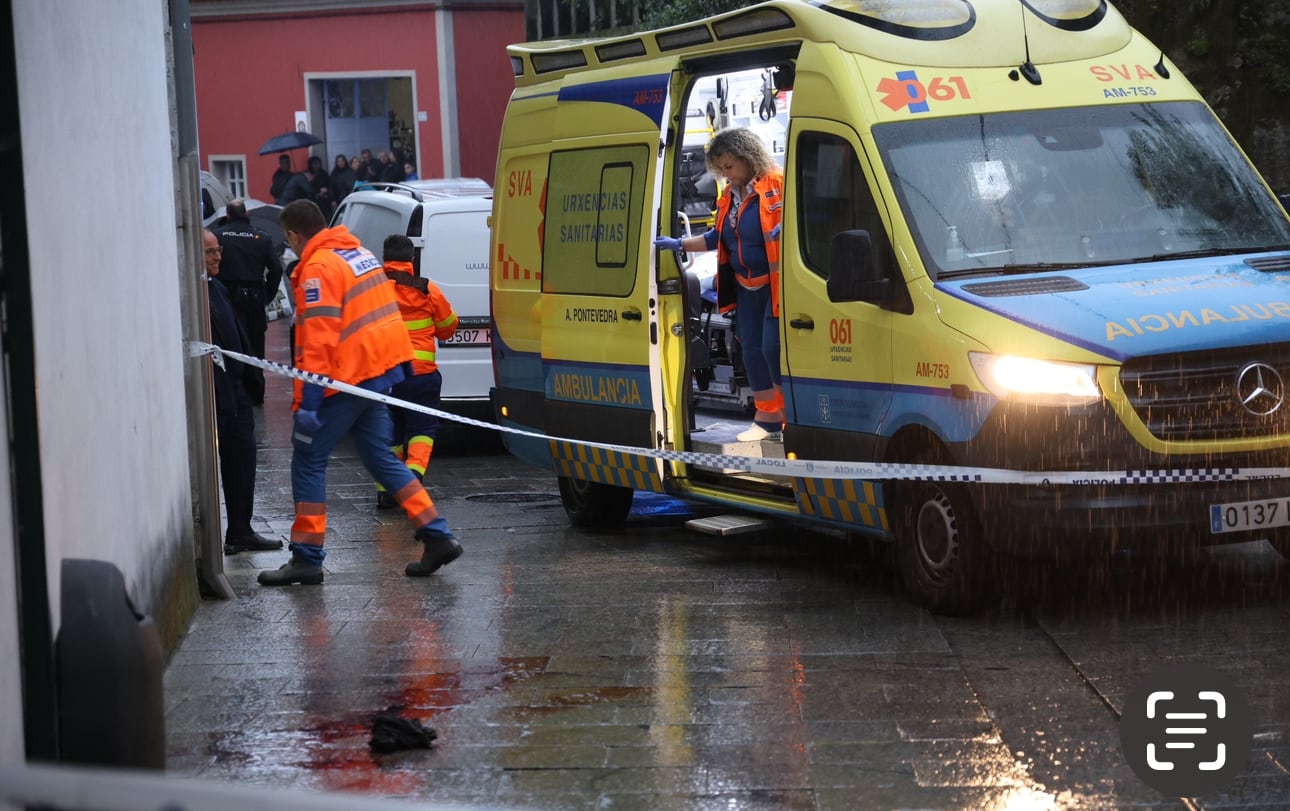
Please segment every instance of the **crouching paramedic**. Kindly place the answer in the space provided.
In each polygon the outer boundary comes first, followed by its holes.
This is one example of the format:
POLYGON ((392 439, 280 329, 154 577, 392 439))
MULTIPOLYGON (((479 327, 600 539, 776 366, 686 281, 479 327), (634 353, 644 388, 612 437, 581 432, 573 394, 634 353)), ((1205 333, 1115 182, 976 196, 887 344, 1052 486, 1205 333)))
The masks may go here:
MULTIPOLYGON (((393 395, 399 399, 438 410, 441 403, 442 377, 436 362, 437 341, 451 337, 457 329, 458 317, 439 287, 426 278, 418 277, 412 264, 415 248, 410 239, 402 234, 390 234, 383 243, 384 270, 389 279, 413 347, 412 376, 394 386, 393 395)), ((394 430, 394 451, 418 479, 424 477, 432 454, 439 423, 439 417, 419 411, 390 407, 394 430)), ((390 508, 396 506, 390 494, 378 485, 378 508, 390 508)))
MULTIPOLYGON (((379 262, 343 225, 328 229, 318 206, 310 201, 294 201, 283 208, 279 219, 290 247, 301 258, 292 279, 296 302, 295 367, 382 394, 404 379, 414 352, 392 291, 379 262)), ((387 406, 379 401, 296 380, 295 384, 292 471, 292 483, 295 517, 291 532, 291 559, 279 569, 262 571, 258 580, 263 585, 316 584, 323 582, 324 537, 326 528, 325 479, 330 453, 344 436, 349 435, 366 469, 389 491, 417 527, 415 536, 423 545, 422 557, 404 568, 408 576, 426 576, 460 556, 462 550, 421 483, 391 451, 392 426, 387 406)))

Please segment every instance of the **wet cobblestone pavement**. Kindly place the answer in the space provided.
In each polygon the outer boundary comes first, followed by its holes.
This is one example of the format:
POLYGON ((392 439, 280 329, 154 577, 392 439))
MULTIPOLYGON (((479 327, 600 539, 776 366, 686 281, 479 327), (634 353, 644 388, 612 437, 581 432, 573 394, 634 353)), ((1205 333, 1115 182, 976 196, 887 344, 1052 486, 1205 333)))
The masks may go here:
MULTIPOLYGON (((680 527, 686 509, 664 499, 638 497, 633 518, 622 532, 594 533, 568 528, 552 476, 499 453, 487 436, 454 430, 434 457, 428 478, 431 493, 465 548, 464 556, 426 580, 401 573, 420 553, 402 513, 375 510, 375 490, 351 451, 341 448, 330 467, 326 576, 323 586, 260 587, 254 575, 285 562, 287 551, 227 556, 225 564, 237 601, 204 600, 165 674, 168 773, 240 783, 489 806, 554 809, 1183 808, 1137 780, 1119 752, 1115 711, 1132 677, 1195 643, 1227 656, 1234 645, 1261 669, 1255 696, 1259 739, 1247 776, 1224 797, 1191 807, 1290 808, 1287 597, 1281 560, 1257 556, 1257 583, 1241 562, 1245 587, 1198 622, 1162 605, 1141 619, 1100 607, 955 620, 934 617, 899 597, 884 567, 865 567, 861 555, 836 551, 831 540, 770 537, 736 541, 689 534, 680 527), (367 747, 373 718, 387 709, 429 725, 439 734, 433 749, 374 756, 367 747)), ((255 525, 262 534, 285 538, 291 522, 288 386, 281 378, 269 381, 255 525)), ((271 353, 285 357, 285 325, 271 323, 271 353)))

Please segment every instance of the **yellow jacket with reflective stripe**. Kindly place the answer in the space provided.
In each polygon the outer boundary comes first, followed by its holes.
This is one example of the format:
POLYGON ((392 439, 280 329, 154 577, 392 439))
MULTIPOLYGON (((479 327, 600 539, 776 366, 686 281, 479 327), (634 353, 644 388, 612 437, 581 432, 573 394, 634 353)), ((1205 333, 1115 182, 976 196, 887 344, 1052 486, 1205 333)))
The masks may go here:
POLYGON ((393 286, 402 318, 411 339, 414 353, 413 374, 428 374, 437 370, 436 350, 437 341, 451 337, 458 328, 458 316, 438 286, 429 280, 415 275, 413 265, 407 262, 386 262, 385 271, 393 286))

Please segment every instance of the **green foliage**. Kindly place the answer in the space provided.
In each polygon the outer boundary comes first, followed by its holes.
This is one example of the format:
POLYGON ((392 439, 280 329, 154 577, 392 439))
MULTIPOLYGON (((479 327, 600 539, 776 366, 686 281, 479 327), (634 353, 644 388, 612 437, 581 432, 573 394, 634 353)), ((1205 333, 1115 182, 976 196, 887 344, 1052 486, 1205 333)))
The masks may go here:
POLYGON ((645 12, 643 22, 646 28, 659 28, 691 22, 718 14, 747 7, 756 4, 756 0, 649 0, 645 6, 645 12))
POLYGON ((1250 61, 1261 84, 1277 94, 1284 94, 1290 92, 1290 67, 1285 60, 1285 31, 1270 31, 1266 29, 1249 41, 1247 45, 1250 61))
POLYGON ((1208 55, 1210 48, 1210 43, 1206 36, 1202 33, 1198 33, 1196 36, 1186 42, 1184 48, 1187 54, 1192 57, 1197 59, 1201 59, 1208 55))

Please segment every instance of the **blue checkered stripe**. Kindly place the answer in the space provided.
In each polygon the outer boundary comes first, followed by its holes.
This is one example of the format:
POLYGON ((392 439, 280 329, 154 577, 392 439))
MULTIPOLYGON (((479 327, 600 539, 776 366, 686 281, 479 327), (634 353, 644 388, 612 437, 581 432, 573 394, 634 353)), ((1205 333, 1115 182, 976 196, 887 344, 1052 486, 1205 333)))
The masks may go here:
POLYGON ((555 469, 560 474, 570 478, 618 486, 636 490, 663 493, 662 479, 657 471, 657 464, 647 455, 610 450, 580 443, 552 440, 549 445, 555 469))
POLYGON ((793 481, 800 508, 803 514, 849 525, 858 525, 886 531, 890 530, 887 513, 883 503, 882 485, 871 481, 798 478, 793 481))
POLYGON ((985 474, 970 469, 942 466, 901 463, 880 463, 872 463, 873 478, 930 481, 953 483, 979 483, 986 480, 985 474))
POLYGON ((1235 481, 1242 477, 1240 468, 1209 468, 1211 469, 1148 470, 1136 471, 1130 470, 1116 483, 1125 484, 1145 484, 1207 482, 1220 481, 1235 481))

